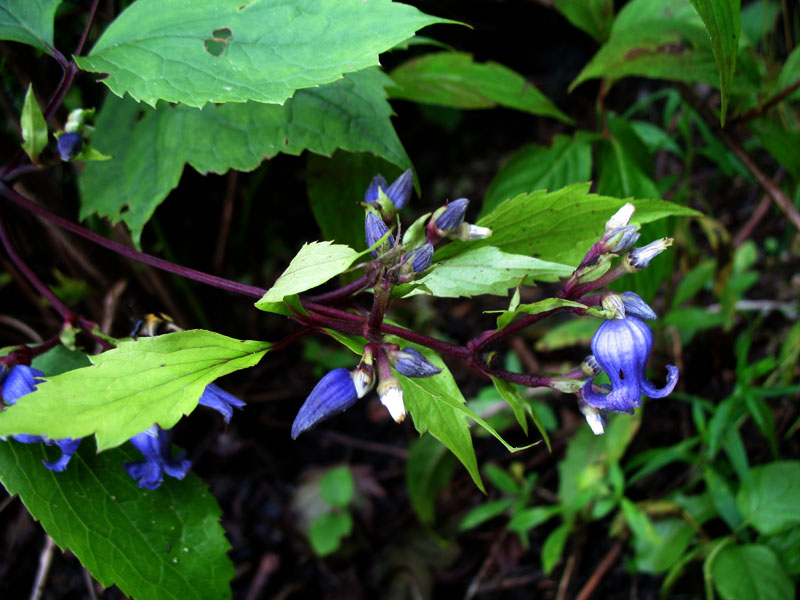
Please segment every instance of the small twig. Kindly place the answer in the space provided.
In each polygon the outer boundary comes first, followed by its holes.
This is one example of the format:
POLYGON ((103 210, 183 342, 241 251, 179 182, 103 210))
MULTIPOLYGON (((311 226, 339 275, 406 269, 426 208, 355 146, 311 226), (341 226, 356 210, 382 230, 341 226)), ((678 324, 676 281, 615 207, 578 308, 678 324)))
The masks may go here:
POLYGON ((408 449, 401 448, 375 442, 369 442, 358 438, 354 438, 331 430, 320 433, 320 435, 333 441, 337 444, 349 446, 376 453, 385 454, 399 458, 404 460, 408 460, 408 449))
POLYGON ((34 584, 29 600, 39 600, 42 596, 46 583, 50 567, 55 546, 53 539, 49 535, 45 534, 45 543, 39 558, 39 565, 34 584))
POLYGON ((618 540, 605 556, 595 571, 576 597, 575 600, 589 600, 601 581, 618 559, 623 547, 623 542, 618 540))
POLYGON ((77 56, 81 54, 84 45, 88 36, 89 31, 94 18, 97 7, 99 3, 99 0, 93 0, 92 4, 90 8, 88 17, 83 30, 78 44, 73 54, 77 56))
POLYGON ((25 323, 13 317, 6 315, 0 315, 0 323, 4 324, 11 328, 16 329, 24 335, 31 341, 35 343, 42 343, 42 338, 38 333, 25 323))
POLYGON ((752 233, 755 228, 768 212, 771 205, 771 200, 769 194, 764 194, 761 200, 745 224, 735 236, 733 240, 733 246, 738 247, 751 236, 752 233))
POLYGON ((280 562, 278 555, 271 553, 267 553, 262 556, 257 570, 248 589, 246 596, 246 600, 256 600, 263 597, 262 592, 268 581, 270 576, 278 569, 280 562))
POLYGON ((508 535, 508 530, 502 529, 492 544, 487 555, 477 573, 471 582, 464 597, 464 600, 472 600, 479 590, 481 581, 487 574, 493 562, 501 544, 504 543, 508 535))
POLYGON ((800 87, 800 80, 798 80, 768 100, 762 105, 749 110, 736 117, 730 121, 730 125, 737 125, 742 124, 765 113, 775 105, 783 100, 800 87))
POLYGON ((226 192, 222 207, 219 231, 217 235, 217 243, 212 262, 212 267, 216 272, 220 272, 223 266, 225 251, 229 234, 233 210, 236 189, 238 178, 238 171, 230 170, 227 179, 226 192))

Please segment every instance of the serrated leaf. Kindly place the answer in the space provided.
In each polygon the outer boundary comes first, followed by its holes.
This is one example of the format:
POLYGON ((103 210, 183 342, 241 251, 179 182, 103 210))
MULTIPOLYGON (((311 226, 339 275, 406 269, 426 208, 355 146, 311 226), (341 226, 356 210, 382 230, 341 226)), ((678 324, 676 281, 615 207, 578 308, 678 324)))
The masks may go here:
POLYGON ((105 588, 116 584, 124 594, 139 600, 229 598, 234 569, 226 553, 230 548, 219 522, 221 510, 203 482, 192 471, 182 480, 167 478, 156 491, 140 489, 124 469, 124 462, 142 460, 142 456, 129 446, 98 454, 86 441, 72 458, 66 471, 57 474, 41 465, 42 459, 52 459, 54 450, 41 444, 27 445, 10 441, 0 444, 0 480, 10 494, 18 494, 32 516, 39 521, 60 548, 70 549, 105 588))
POLYGON ((556 298, 547 298, 547 299, 533 303, 518 305, 514 310, 502 311, 488 311, 491 312, 500 312, 497 321, 497 325, 498 329, 503 328, 512 322, 517 315, 524 314, 532 315, 564 307, 568 307, 586 309, 585 305, 574 301, 556 298))
POLYGON ((34 94, 32 84, 29 84, 25 97, 21 117, 21 127, 23 138, 23 142, 22 147, 33 163, 38 163, 38 156, 48 143, 48 129, 42 112, 34 94))
POLYGON ((736 498, 736 503, 742 516, 746 523, 765 535, 772 535, 800 525, 800 461, 778 461, 750 468, 749 477, 743 481, 736 498))
POLYGON ((259 309, 262 304, 280 302, 286 297, 315 288, 348 269, 353 262, 359 256, 358 252, 347 246, 330 242, 311 242, 303 245, 286 270, 282 273, 274 284, 255 305, 259 309))
POLYGON ((554 6, 571 24, 587 33, 597 41, 602 43, 607 39, 613 22, 614 12, 614 5, 613 0, 555 0, 554 6))
POLYGON ((347 75, 338 81, 318 88, 300 91, 282 106, 252 102, 206 107, 202 110, 182 105, 171 106, 161 103, 155 110, 130 100, 108 96, 98 116, 92 144, 113 158, 105 162, 88 164, 80 181, 82 203, 81 219, 95 212, 116 222, 122 220, 128 225, 137 245, 143 228, 157 207, 178 184, 184 166, 188 164, 201 173, 223 173, 230 169, 252 171, 265 159, 280 153, 298 155, 306 150, 329 157, 337 149, 375 154, 403 169, 412 166, 390 121, 391 111, 383 89, 389 78, 375 68, 347 75))
POLYGON ((409 445, 409 453, 406 465, 406 486, 412 506, 421 522, 427 524, 432 524, 435 519, 435 504, 436 496, 449 485, 451 479, 455 469, 455 457, 442 443, 433 436, 426 433, 409 445))
POLYGON ((201 108, 206 103, 244 102, 250 100, 265 103, 283 104, 298 90, 335 82, 345 74, 378 64, 378 55, 411 36, 419 29, 431 24, 449 22, 422 13, 413 7, 385 0, 293 0, 286 2, 223 0, 211 3, 186 0, 139 0, 124 10, 105 31, 88 56, 75 58, 83 70, 110 74, 103 81, 118 97, 127 94, 154 107, 159 99, 201 108))
POLYGON ((0 5, 0 39, 16 41, 30 45, 52 55, 53 47, 54 15, 61 0, 4 0, 0 5))
POLYGON ((568 277, 574 270, 569 266, 540 260, 535 258, 507 253, 492 246, 485 246, 478 248, 471 248, 456 256, 437 263, 433 269, 415 283, 425 287, 413 290, 409 295, 415 295, 427 292, 438 297, 470 297, 474 295, 487 294, 506 296, 509 289, 518 285, 523 281, 554 281, 562 277, 568 277))
POLYGON ((481 216, 488 214, 503 201, 524 193, 528 193, 540 190, 555 190, 573 183, 588 181, 591 177, 592 160, 591 143, 596 136, 587 132, 577 132, 574 136, 556 135, 550 147, 539 146, 534 144, 526 146, 513 155, 492 180, 487 190, 481 210, 481 216))
POLYGON ((782 567, 775 553, 767 546, 755 544, 746 545, 729 545, 721 549, 714 559, 711 568, 714 584, 723 600, 738 600, 744 598, 751 600, 793 600, 795 596, 795 586, 782 567))
POLYGON ((548 98, 522 76, 509 68, 495 62, 477 63, 470 54, 455 52, 442 52, 423 55, 400 65, 389 74, 397 85, 388 89, 391 98, 410 100, 420 103, 467 109, 482 109, 503 106, 538 115, 549 116, 568 123, 574 122, 556 107, 548 98))
POLYGON ((726 112, 732 86, 741 29, 740 0, 690 0, 695 9, 700 16, 710 37, 714 55, 719 71, 721 98, 721 110, 720 117, 721 125, 724 126, 726 112))
POLYGON ((99 452, 119 445, 156 423, 166 429, 171 428, 180 418, 193 410, 206 386, 225 374, 255 365, 270 348, 268 342, 238 340, 205 330, 190 330, 120 343, 117 348, 91 357, 92 366, 69 371, 48 379, 33 392, 0 415, 0 436, 22 433, 45 435, 53 439, 84 437, 95 433, 99 452))
MULTIPOLYGON (((700 18, 690 4, 684 0, 634 0, 624 6, 615 20, 609 39, 570 85, 570 91, 586 80, 602 77, 612 81, 628 76, 642 76, 652 78, 704 83, 716 87, 720 86, 720 76, 708 34, 700 18)), ((753 85, 745 81, 737 82, 741 87, 753 85)))
MULTIPOLYGON (((488 246, 495 246, 504 252, 529 256, 566 265, 577 265, 590 246, 598 240, 603 232, 605 223, 626 201, 618 199, 589 193, 590 183, 577 183, 553 192, 541 191, 521 195, 503 202, 493 211, 479 220, 478 224, 489 228, 494 232, 491 238, 467 243, 452 242, 437 252, 436 260, 442 261, 466 250, 488 246)), ((658 220, 670 216, 700 216, 697 211, 661 200, 635 200, 630 201, 637 207, 631 222, 642 224, 658 220)))

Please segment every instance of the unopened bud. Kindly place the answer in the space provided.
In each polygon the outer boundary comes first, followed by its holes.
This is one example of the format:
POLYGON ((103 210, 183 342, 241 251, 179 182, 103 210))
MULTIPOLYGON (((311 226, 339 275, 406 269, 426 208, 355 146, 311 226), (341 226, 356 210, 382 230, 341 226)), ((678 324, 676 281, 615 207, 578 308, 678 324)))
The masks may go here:
POLYGON ((80 134, 76 133, 62 133, 57 140, 57 148, 62 161, 69 161, 79 154, 83 148, 83 140, 80 134))
POLYGON ((622 295, 622 301, 624 305, 626 315, 639 318, 640 319, 650 320, 658 318, 656 314, 650 306, 639 296, 633 292, 624 292, 622 295))
POLYGON ((352 374, 353 382, 355 386, 358 398, 363 398, 372 388, 375 382, 373 362, 373 354, 371 345, 367 345, 365 349, 359 364, 352 374))
POLYGON ((398 380, 393 377, 382 379, 378 385, 377 390, 380 401, 386 408, 395 422, 400 423, 404 421, 406 414, 403 398, 403 391, 398 380))
POLYGON ((368 204, 374 204, 377 202, 379 195, 379 189, 387 190, 388 185, 385 179, 382 175, 378 174, 373 178, 368 187, 365 194, 365 202, 368 204))
MULTIPOLYGON (((366 212, 365 223, 365 237, 367 248, 371 247, 386 234, 389 230, 383 220, 370 210, 366 212)), ((393 235, 390 234, 378 250, 383 252, 394 246, 395 242, 393 235)), ((377 250, 371 250, 372 256, 377 256, 377 250)))
POLYGON ((413 174, 411 169, 408 169, 398 177, 386 190, 386 194, 393 204, 396 209, 400 210, 405 207, 409 199, 413 185, 413 174))
POLYGON ((635 226, 626 226, 607 232, 607 239, 605 239, 604 244, 606 251, 618 254, 630 250, 639 238, 640 234, 637 230, 635 226))
POLYGON ((411 347, 407 347, 400 350, 390 351, 388 354, 397 372, 407 377, 418 378, 430 377, 441 372, 441 369, 435 366, 431 363, 417 350, 411 347))
POLYGON ((630 203, 626 203, 606 222, 605 227, 606 232, 609 232, 628 226, 631 218, 635 211, 635 206, 630 203))
POLYGON ((613 292, 611 292, 604 295, 601 302, 602 307, 609 312, 609 318, 625 319, 626 314, 626 308, 623 299, 621 295, 613 292))
POLYGON ((465 198, 460 198, 447 204, 444 211, 436 220, 435 224, 442 236, 453 231, 463 223, 469 200, 465 198))
POLYGON ((434 251, 433 244, 427 243, 417 248, 410 251, 404 256, 404 262, 407 267, 410 267, 410 272, 419 273, 429 268, 432 262, 434 251))
POLYGON ((638 271, 647 267, 651 260, 671 246, 673 242, 673 238, 662 238, 642 247, 638 248, 634 248, 628 253, 627 262, 632 271, 638 271))
POLYGON ((469 241, 488 238, 492 236, 492 230, 488 228, 468 223, 462 223, 450 236, 465 241, 469 241))

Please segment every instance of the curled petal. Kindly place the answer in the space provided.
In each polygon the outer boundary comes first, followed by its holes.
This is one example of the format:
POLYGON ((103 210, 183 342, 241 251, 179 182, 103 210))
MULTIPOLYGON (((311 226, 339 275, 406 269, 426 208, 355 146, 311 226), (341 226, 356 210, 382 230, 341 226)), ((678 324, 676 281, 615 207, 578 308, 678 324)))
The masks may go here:
POLYGON ((77 450, 81 442, 81 439, 75 439, 67 438, 60 440, 55 440, 47 442, 48 445, 58 445, 62 452, 62 456, 55 461, 42 461, 45 466, 49 469, 56 472, 61 472, 65 470, 72 456, 77 450))
POLYGON ((294 440, 302 433, 310 429, 322 421, 345 410, 354 404, 358 398, 358 394, 350 372, 343 368, 338 368, 326 374, 316 385, 298 412, 291 429, 291 435, 294 440))
POLYGON ((19 398, 36 390, 36 386, 43 381, 44 374, 38 369, 23 365, 16 365, 10 372, 3 383, 2 393, 2 397, 5 402, 10 405, 14 405, 19 398))
POLYGON ((181 453, 177 458, 173 458, 171 448, 172 430, 165 430, 155 425, 130 439, 133 446, 144 455, 146 461, 138 462, 127 462, 124 466, 129 475, 137 482, 139 487, 155 490, 162 484, 164 473, 177 479, 183 479, 191 467, 191 461, 185 458, 185 453, 181 453))
POLYGON ((229 393, 223 390, 218 386, 212 383, 206 387, 198 402, 201 405, 209 407, 222 414, 226 422, 229 422, 233 412, 233 408, 242 409, 245 405, 245 403, 229 393))
POLYGON ((650 398, 663 398, 672 393, 679 379, 679 373, 677 367, 670 365, 666 366, 668 373, 666 385, 660 389, 655 387, 651 382, 644 378, 641 385, 643 393, 650 398))

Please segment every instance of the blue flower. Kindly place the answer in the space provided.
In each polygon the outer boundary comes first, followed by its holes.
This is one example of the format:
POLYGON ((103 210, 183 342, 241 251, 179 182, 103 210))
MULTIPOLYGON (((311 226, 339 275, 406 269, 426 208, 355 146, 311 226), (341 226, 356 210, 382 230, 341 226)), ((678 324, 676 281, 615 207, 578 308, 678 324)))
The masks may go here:
MULTIPOLYGON (((367 248, 371 247, 386 234, 389 230, 381 218, 371 211, 367 211, 365 219, 365 237, 367 248)), ((378 249, 383 252, 394 246, 395 242, 394 236, 390 234, 386 240, 378 249)), ((372 256, 377 256, 377 250, 371 250, 372 256)))
POLYGON ((443 213, 437 219, 435 223, 436 227, 444 234, 453 231, 463 223, 469 200, 465 198, 461 198, 448 203, 443 213))
POLYGON ((379 206, 379 191, 382 190, 392 203, 397 211, 405 207, 409 199, 413 185, 413 174, 411 169, 406 169, 391 185, 387 185, 386 181, 382 175, 375 175, 365 193, 365 202, 375 206, 379 206))
POLYGON ((379 197, 379 189, 387 190, 388 185, 384 177, 379 174, 373 178, 365 193, 365 202, 368 204, 376 204, 379 197))
MULTIPOLYGON (((591 342, 592 351, 597 361, 612 382, 608 393, 602 394, 593 391, 593 376, 583 385, 582 392, 584 403, 593 409, 621 413, 632 413, 635 408, 641 405, 640 396, 643 394, 652 398, 664 398, 672 392, 678 380, 678 369, 672 365, 667 366, 668 373, 667 384, 664 388, 658 389, 645 378, 645 367, 652 348, 653 338, 652 333, 644 322, 634 316, 621 319, 614 319, 606 321, 598 328, 591 342)), ((609 386, 601 386, 607 390, 609 386)))
POLYGON ((62 133, 57 140, 57 147, 62 161, 69 161, 79 154, 83 148, 83 140, 80 134, 76 133, 62 133))
POLYGON ((345 410, 354 404, 359 397, 350 371, 344 368, 337 368, 325 375, 316 385, 298 412, 291 429, 291 435, 294 440, 302 433, 312 428, 320 422, 332 416, 345 410))
POLYGON ((404 254, 403 261, 410 264, 414 273, 419 273, 429 268, 432 262, 434 251, 434 246, 430 243, 426 243, 421 246, 404 254))
MULTIPOLYGON (((36 386, 42 382, 44 375, 40 370, 24 365, 15 365, 2 383, 2 399, 9 405, 15 405, 20 398, 36 390, 36 386)), ((41 435, 18 434, 10 436, 15 440, 25 444, 42 443, 49 445, 56 445, 62 450, 62 455, 57 461, 42 461, 47 468, 58 473, 65 470, 72 456, 80 444, 81 439, 64 438, 66 439, 53 440, 41 435)))
POLYGON ((199 400, 199 404, 213 409, 222 414, 227 424, 233 413, 233 408, 241 409, 245 406, 244 402, 212 383, 207 386, 204 391, 199 400))
POLYGON ((179 480, 184 478, 191 467, 191 461, 185 458, 185 452, 181 453, 177 458, 173 458, 171 448, 172 430, 165 430, 157 425, 153 425, 143 432, 134 436, 130 441, 145 457, 145 461, 135 462, 126 462, 124 466, 129 475, 138 482, 138 486, 153 490, 157 489, 163 481, 164 473, 179 480))

